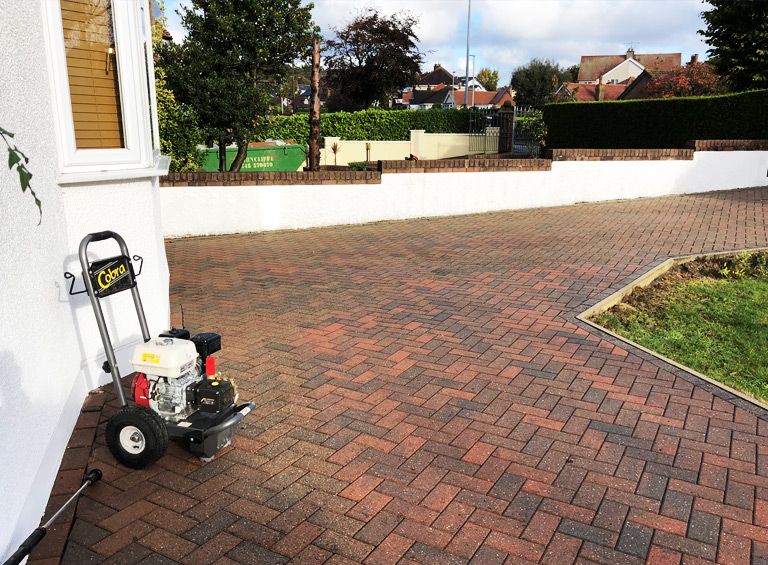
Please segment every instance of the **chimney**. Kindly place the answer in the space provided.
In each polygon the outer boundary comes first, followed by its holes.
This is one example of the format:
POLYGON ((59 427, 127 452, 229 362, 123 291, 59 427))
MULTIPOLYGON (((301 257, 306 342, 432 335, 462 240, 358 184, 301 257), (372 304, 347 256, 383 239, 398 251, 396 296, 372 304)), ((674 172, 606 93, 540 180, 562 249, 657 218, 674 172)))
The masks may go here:
POLYGON ((603 77, 604 76, 600 75, 596 87, 597 100, 599 101, 603 101, 604 99, 604 88, 603 77))
POLYGON ((635 52, 633 48, 631 47, 627 50, 626 54, 625 59, 630 59, 630 58, 634 59, 635 57, 635 52))
POLYGON ((434 64, 434 66, 433 70, 439 70, 437 69, 441 66, 438 64, 434 64))
POLYGON ((693 54, 688 64, 690 65, 695 64, 699 62, 699 58, 698 54, 693 54))

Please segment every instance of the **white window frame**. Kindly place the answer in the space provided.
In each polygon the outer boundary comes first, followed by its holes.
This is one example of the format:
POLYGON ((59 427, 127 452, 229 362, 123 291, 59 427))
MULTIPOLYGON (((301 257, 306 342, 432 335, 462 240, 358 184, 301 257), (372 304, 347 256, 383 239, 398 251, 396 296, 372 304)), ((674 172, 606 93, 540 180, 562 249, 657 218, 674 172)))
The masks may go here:
POLYGON ((115 41, 124 148, 107 149, 77 149, 67 69, 60 0, 41 0, 46 21, 46 35, 59 160, 59 183, 89 181, 91 175, 99 174, 102 180, 167 174, 167 158, 160 157, 154 79, 154 63, 152 59, 149 7, 146 0, 117 0, 112 2, 112 15, 115 41), (150 46, 145 53, 144 45, 150 46))

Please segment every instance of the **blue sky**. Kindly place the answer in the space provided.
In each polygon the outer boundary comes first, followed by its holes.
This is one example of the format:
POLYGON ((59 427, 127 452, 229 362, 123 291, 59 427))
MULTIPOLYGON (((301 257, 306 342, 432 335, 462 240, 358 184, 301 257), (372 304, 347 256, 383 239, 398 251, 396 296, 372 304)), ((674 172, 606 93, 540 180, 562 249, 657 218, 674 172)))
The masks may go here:
MULTIPOLYGON (((499 70, 502 84, 508 83, 512 70, 535 57, 552 59, 564 65, 577 64, 580 56, 624 53, 630 43, 638 53, 682 52, 684 62, 695 52, 706 58, 706 46, 696 32, 705 26, 699 14, 709 6, 698 0, 472 0, 471 53, 475 55, 476 70, 488 65, 499 70)), ((315 0, 314 16, 325 37, 332 35, 332 28, 342 27, 358 13, 368 7, 374 7, 387 14, 407 10, 420 21, 417 31, 421 41, 420 47, 426 54, 425 69, 431 69, 433 64, 440 63, 450 71, 463 75, 465 66, 467 11, 467 0, 315 0)), ((167 27, 177 41, 183 36, 183 29, 175 12, 178 5, 189 0, 166 0, 167 27)))

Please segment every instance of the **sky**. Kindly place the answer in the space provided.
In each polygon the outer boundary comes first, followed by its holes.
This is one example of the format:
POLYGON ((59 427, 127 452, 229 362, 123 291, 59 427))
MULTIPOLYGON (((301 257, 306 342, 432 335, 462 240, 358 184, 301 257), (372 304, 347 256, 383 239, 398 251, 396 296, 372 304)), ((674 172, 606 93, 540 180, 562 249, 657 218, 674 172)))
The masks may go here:
MULTIPOLYGON (((700 13, 709 7, 701 0, 471 0, 470 53, 474 55, 475 71, 487 66, 500 71, 500 84, 508 84, 513 70, 534 58, 549 59, 566 66, 577 64, 581 55, 622 54, 632 45, 636 53, 667 53, 681 52, 685 63, 695 53, 706 59, 706 45, 696 31, 705 27, 700 13)), ((314 0, 313 18, 325 37, 333 36, 333 28, 342 28, 366 8, 373 7, 386 14, 407 11, 420 20, 416 31, 425 57, 424 70, 431 70, 436 62, 455 74, 463 75, 465 71, 468 0, 314 0)), ((165 0, 169 31, 177 42, 185 35, 175 8, 190 0, 165 0)))

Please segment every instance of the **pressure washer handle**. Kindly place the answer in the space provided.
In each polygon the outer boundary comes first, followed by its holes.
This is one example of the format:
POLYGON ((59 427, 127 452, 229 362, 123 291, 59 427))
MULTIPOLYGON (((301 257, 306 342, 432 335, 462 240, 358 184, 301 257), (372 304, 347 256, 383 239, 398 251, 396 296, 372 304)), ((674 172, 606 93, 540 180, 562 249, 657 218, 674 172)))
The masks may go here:
POLYGON ((42 527, 38 527, 24 540, 15 553, 14 553, 5 561, 4 565, 17 565, 21 563, 26 556, 30 554, 33 549, 43 538, 47 532, 46 528, 42 527))
POLYGON ((90 234, 90 241, 101 241, 107 239, 114 238, 115 234, 114 232, 107 230, 108 231, 96 232, 90 234))

